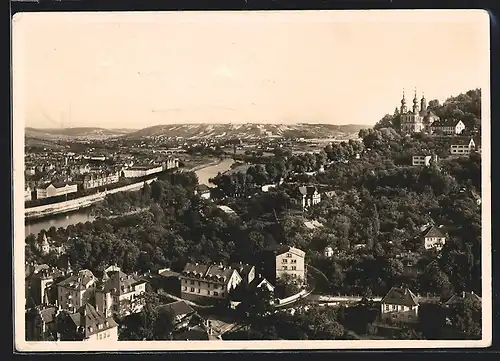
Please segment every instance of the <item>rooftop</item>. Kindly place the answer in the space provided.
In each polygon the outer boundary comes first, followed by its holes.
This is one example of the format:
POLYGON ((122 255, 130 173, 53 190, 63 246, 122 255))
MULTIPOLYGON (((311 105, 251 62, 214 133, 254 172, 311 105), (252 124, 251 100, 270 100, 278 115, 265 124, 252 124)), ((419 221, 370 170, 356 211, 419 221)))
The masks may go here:
POLYGON ((419 305, 417 296, 413 292, 407 288, 400 288, 393 287, 389 291, 385 297, 380 301, 383 303, 399 305, 410 306, 415 306, 419 305))

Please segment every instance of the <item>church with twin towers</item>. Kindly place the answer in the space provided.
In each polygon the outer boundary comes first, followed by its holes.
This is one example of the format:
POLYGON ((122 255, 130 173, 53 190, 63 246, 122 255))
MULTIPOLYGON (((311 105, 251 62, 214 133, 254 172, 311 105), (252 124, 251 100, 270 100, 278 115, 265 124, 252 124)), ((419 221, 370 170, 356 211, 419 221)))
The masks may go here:
POLYGON ((429 132, 431 124, 439 119, 428 107, 426 98, 423 94, 419 102, 417 95, 417 91, 415 87, 413 102, 411 109, 407 106, 404 89, 403 90, 403 94, 399 111, 401 122, 401 131, 408 134, 424 132, 429 132))

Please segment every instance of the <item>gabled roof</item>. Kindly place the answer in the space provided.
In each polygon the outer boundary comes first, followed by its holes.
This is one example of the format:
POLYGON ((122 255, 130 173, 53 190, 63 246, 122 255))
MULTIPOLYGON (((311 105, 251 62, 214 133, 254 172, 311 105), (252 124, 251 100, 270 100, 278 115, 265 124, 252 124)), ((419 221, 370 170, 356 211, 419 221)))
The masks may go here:
POLYGON ((236 269, 223 265, 215 265, 197 264, 187 263, 182 271, 182 275, 186 277, 203 279, 208 280, 215 282, 225 283, 229 281, 229 280, 235 271, 239 275, 236 269))
POLYGON ((432 123, 431 127, 453 127, 457 125, 462 120, 452 119, 444 119, 442 120, 436 121, 433 123, 432 123))
POLYGON ((469 145, 472 139, 473 140, 475 144, 475 141, 470 137, 453 137, 452 142, 451 140, 451 145, 469 145))
POLYGON ((456 294, 450 297, 450 299, 444 304, 447 305, 452 305, 460 303, 464 301, 465 300, 471 300, 475 302, 480 302, 483 300, 479 296, 472 292, 464 292, 461 294, 456 294))
POLYGON ((182 316, 191 314, 195 312, 193 308, 183 301, 177 301, 164 305, 160 306, 160 312, 165 312, 171 316, 172 317, 182 316))
POLYGON ((443 233, 439 228, 432 225, 425 231, 424 232, 424 238, 444 238, 445 236, 443 233))
POLYGON ((95 279, 94 275, 93 274, 90 270, 85 269, 78 272, 78 274, 73 275, 58 283, 58 286, 69 288, 77 289, 80 290, 85 289, 85 285, 89 283, 91 281, 95 279))
POLYGON ((308 195, 311 196, 316 192, 317 192, 317 188, 314 186, 299 186, 298 189, 299 193, 303 195, 304 196, 308 195))
POLYGON ((247 264, 239 263, 235 263, 231 265, 232 268, 237 270, 240 275, 245 278, 247 278, 249 274, 255 267, 255 266, 247 264))
POLYGON ((92 335, 117 326, 117 324, 112 317, 107 318, 99 312, 91 304, 87 303, 78 309, 76 313, 70 315, 71 319, 77 328, 77 329, 81 327, 86 338, 92 335))
POLYGON ((57 311, 58 310, 54 307, 48 307, 50 308, 45 308, 40 310, 40 316, 42 320, 45 324, 52 322, 55 318, 57 311))
POLYGON ((409 306, 415 306, 419 305, 417 296, 412 293, 408 288, 400 288, 392 287, 387 294, 381 301, 381 303, 409 306))
POLYGON ((272 246, 268 248, 267 249, 267 250, 272 252, 277 256, 285 253, 290 252, 301 257, 305 257, 305 252, 297 248, 291 246, 285 245, 279 244, 281 245, 272 246))

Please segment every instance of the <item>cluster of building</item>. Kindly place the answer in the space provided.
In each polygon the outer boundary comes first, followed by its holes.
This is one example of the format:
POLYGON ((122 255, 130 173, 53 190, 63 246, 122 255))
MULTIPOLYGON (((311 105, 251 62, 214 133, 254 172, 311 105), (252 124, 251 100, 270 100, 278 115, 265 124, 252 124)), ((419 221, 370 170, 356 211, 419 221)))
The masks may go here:
MULTIPOLYGON (((393 287, 389 291, 381 301, 379 318, 381 322, 396 324, 414 324, 419 322, 419 318, 420 298, 412 292, 409 288, 405 287, 401 288, 393 287)), ((461 302, 466 299, 470 299, 474 302, 481 303, 481 297, 472 292, 463 292, 451 296, 448 300, 443 303, 445 309, 461 302)))
POLYGON ((27 304, 26 321, 27 339, 36 339, 50 337, 62 340, 118 340, 118 325, 114 320, 113 316, 123 317, 140 311, 145 303, 141 296, 146 290, 146 281, 136 275, 124 274, 119 267, 111 266, 105 269, 99 277, 89 270, 84 269, 74 273, 69 266, 66 270, 51 268, 46 265, 28 265, 26 277, 26 300, 27 304), (56 317, 62 319, 66 327, 57 329, 56 317))
POLYGON ((25 165, 25 190, 24 197, 26 202, 35 199, 42 199, 67 195, 79 192, 81 190, 87 190, 119 183, 121 178, 137 178, 152 175, 170 169, 174 169, 179 167, 179 158, 168 157, 158 164, 136 165, 107 166, 102 164, 97 166, 90 166, 88 163, 84 164, 74 164, 68 165, 68 157, 66 157, 65 166, 56 166, 51 163, 45 164, 41 166, 25 165))

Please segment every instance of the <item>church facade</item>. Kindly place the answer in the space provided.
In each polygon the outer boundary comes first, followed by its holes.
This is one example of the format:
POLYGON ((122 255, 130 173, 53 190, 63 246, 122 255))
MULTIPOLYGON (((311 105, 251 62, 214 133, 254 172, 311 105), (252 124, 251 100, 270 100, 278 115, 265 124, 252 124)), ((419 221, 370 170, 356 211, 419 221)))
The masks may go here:
POLYGON ((417 98, 417 93, 415 89, 415 95, 413 99, 413 106, 409 110, 406 104, 405 94, 403 90, 403 96, 401 102, 400 113, 401 127, 401 131, 406 134, 409 134, 425 132, 430 132, 432 123, 440 119, 427 107, 427 101, 423 94, 420 103, 417 98))

